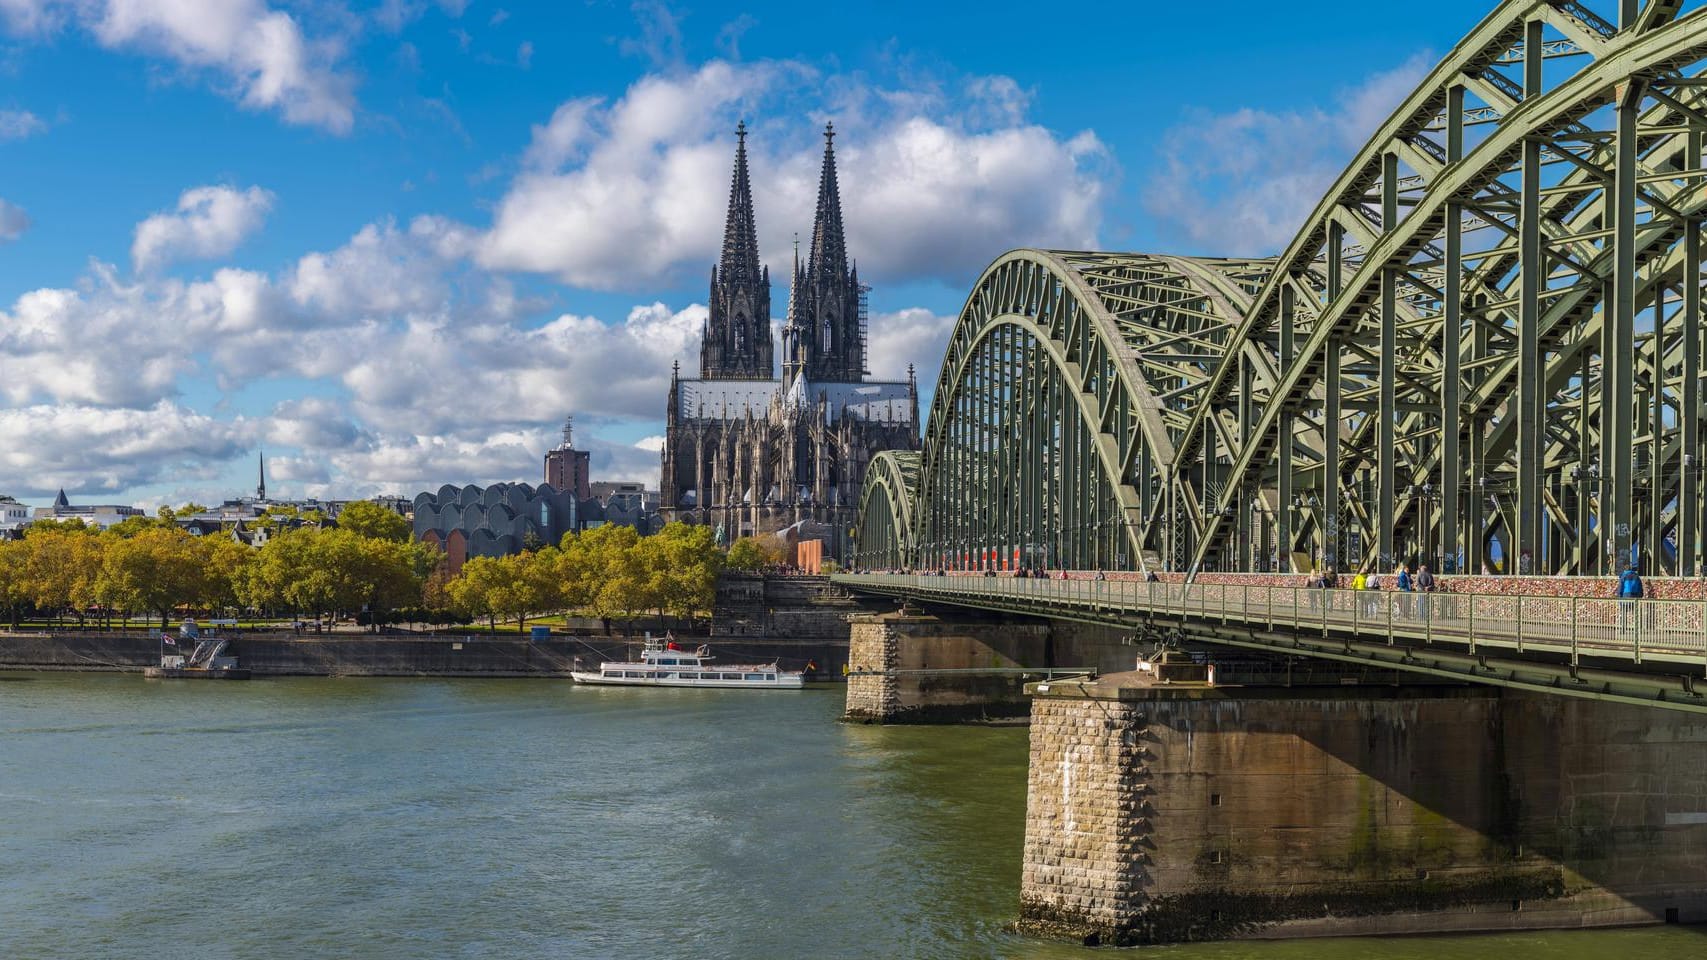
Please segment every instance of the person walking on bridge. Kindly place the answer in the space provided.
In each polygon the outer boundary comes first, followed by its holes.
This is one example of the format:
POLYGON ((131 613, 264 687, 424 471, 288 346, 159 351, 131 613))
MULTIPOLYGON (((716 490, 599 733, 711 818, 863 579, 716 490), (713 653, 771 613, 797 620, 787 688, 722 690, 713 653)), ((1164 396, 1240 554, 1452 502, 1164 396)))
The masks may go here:
POLYGON ((1619 599, 1618 608, 1619 629, 1629 629, 1635 622, 1637 604, 1634 602, 1644 597, 1644 586, 1635 566, 1632 562, 1623 573, 1617 588, 1616 594, 1619 599))
POLYGON ((1364 591, 1362 599, 1364 616, 1373 619, 1378 615, 1380 606, 1380 579, 1377 573, 1372 572, 1366 575, 1360 574, 1357 583, 1353 585, 1358 589, 1364 591))
POLYGON ((1413 615, 1413 599, 1411 595, 1414 587, 1413 579, 1407 567, 1401 565, 1396 568, 1396 591, 1401 595, 1395 599, 1399 615, 1408 618, 1413 615))
MULTIPOLYGON (((1415 581, 1415 587, 1418 592, 1425 594, 1431 594, 1437 591, 1438 587, 1435 576, 1427 565, 1423 564, 1419 568, 1415 581)), ((1431 598, 1424 596, 1416 599, 1421 608, 1432 616, 1431 598)))

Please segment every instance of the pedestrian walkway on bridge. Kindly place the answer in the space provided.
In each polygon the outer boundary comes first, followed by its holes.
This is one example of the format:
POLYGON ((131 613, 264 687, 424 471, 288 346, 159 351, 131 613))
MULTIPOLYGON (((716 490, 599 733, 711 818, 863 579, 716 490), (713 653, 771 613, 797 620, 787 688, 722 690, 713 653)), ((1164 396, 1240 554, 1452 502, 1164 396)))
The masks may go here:
POLYGON ((1051 578, 968 574, 849 574, 835 578, 852 589, 924 601, 1154 630, 1176 629, 1212 641, 1305 655, 1385 664, 1396 668, 1510 686, 1543 687, 1556 692, 1707 710, 1707 699, 1695 691, 1707 670, 1707 599, 1673 600, 1513 593, 1417 592, 1304 587, 1293 577, 1245 577, 1242 583, 1169 582, 1100 578, 1096 572, 1071 572, 1051 578))

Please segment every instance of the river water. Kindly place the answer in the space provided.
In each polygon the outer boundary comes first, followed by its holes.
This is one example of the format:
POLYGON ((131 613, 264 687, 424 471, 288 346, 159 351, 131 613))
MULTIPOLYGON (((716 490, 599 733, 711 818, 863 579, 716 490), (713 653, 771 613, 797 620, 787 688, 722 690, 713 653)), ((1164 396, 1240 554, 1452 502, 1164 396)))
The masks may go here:
MULTIPOLYGON (((160 682, 120 675, 0 674, 0 958, 641 958, 933 957, 1088 958, 1098 951, 1028 940, 1002 932, 1017 910, 1026 751, 1024 729, 864 727, 839 724, 840 688, 797 693, 580 688, 556 681, 285 679, 230 683, 160 682)), ((1174 960, 1348 958, 1421 960, 1702 956, 1707 938, 1694 929, 1645 930, 1422 939, 1210 944, 1146 951, 1174 960)))

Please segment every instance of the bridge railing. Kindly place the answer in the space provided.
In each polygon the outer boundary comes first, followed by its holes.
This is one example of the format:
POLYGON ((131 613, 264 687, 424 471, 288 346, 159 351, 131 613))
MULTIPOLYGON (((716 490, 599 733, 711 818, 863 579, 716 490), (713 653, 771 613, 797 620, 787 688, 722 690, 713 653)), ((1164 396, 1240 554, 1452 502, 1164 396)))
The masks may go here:
POLYGON ((1388 643, 1451 643, 1474 651, 1480 647, 1621 657, 1641 662, 1644 657, 1699 659, 1707 656, 1707 600, 1623 600, 1611 598, 1347 590, 1258 585, 1154 583, 1120 580, 860 574, 836 576, 837 581, 913 595, 963 599, 987 598, 1006 607, 1024 607, 1045 614, 1049 608, 1235 623, 1272 630, 1349 633, 1379 637, 1388 643))

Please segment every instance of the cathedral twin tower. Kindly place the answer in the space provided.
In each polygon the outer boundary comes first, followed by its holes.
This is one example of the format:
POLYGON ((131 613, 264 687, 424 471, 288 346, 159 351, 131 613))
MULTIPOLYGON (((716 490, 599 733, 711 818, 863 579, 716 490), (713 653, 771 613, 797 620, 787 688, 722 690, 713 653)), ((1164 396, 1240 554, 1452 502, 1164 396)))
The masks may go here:
MULTIPOLYGON (((834 128, 827 124, 815 220, 806 263, 801 265, 797 246, 787 319, 783 328, 783 379, 786 384, 803 372, 812 381, 858 381, 865 375, 865 339, 858 269, 850 263, 845 243, 833 143, 834 128)), ((712 271, 709 302, 710 314, 702 337, 701 378, 767 380, 775 376, 768 268, 760 264, 745 144, 745 122, 737 127, 737 149, 720 263, 712 271)))
POLYGON ((846 248, 831 126, 827 125, 815 219, 804 265, 796 242, 787 313, 783 324, 780 380, 771 322, 770 277, 759 257, 743 123, 736 129, 737 147, 721 256, 711 275, 708 316, 702 335, 699 378, 672 378, 662 455, 661 508, 667 518, 716 525, 723 540, 800 525, 800 538, 826 537, 832 554, 853 513, 870 456, 883 449, 918 449, 916 383, 867 381, 864 292, 846 248))

